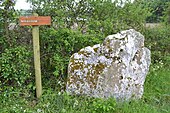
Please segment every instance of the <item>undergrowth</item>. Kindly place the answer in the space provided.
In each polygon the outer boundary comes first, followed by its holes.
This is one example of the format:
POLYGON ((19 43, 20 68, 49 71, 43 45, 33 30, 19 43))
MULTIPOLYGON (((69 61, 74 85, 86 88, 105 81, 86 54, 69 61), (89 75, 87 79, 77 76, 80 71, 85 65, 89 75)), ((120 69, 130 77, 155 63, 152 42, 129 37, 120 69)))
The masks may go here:
POLYGON ((169 77, 170 70, 168 70, 168 67, 163 67, 165 66, 158 64, 160 65, 153 65, 151 66, 149 74, 147 76, 145 83, 145 90, 142 99, 134 101, 122 102, 116 102, 115 99, 111 98, 107 99, 106 100, 83 96, 78 96, 70 95, 66 93, 61 93, 53 90, 49 88, 50 89, 44 89, 43 95, 42 96, 39 100, 35 98, 33 94, 31 94, 25 93, 19 90, 7 91, 0 94, 0 105, 1 113, 55 113, 169 113, 170 111, 170 85, 169 80, 170 82, 170 75, 169 77))

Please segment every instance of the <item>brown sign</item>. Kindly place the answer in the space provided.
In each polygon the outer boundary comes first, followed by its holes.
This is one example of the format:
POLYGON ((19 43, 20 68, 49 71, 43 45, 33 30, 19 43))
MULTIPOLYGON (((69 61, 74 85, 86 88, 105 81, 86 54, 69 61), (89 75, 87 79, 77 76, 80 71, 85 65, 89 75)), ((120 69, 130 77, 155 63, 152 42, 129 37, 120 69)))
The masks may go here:
POLYGON ((29 26, 40 25, 51 25, 51 17, 49 16, 24 16, 19 18, 20 26, 28 26, 31 25, 29 26))

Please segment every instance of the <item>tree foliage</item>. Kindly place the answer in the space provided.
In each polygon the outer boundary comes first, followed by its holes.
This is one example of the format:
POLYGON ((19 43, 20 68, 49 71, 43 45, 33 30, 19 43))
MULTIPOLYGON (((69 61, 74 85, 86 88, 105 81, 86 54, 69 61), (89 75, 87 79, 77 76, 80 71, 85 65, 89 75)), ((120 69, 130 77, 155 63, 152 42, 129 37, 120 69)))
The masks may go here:
POLYGON ((145 19, 149 14, 148 10, 147 9, 142 7, 141 2, 136 2, 132 4, 131 2, 127 2, 124 6, 124 7, 118 5, 119 1, 105 0, 85 0, 87 1, 82 0, 74 1, 70 0, 66 1, 60 0, 54 0, 50 2, 47 2, 47 0, 27 0, 32 3, 34 11, 41 15, 48 15, 52 16, 53 20, 53 26, 59 28, 65 28, 63 27, 70 28, 76 28, 82 31, 83 32, 93 31, 102 33, 106 35, 118 32, 118 31, 130 28, 134 28, 137 30, 141 30, 145 21, 145 19))
POLYGON ((166 7, 167 5, 167 7, 164 13, 164 21, 166 25, 170 25, 170 2, 167 2, 166 7))
MULTIPOLYGON (((14 9, 15 1, 13 0, 2 0, 4 1, 0 1, 0 18, 1 16, 0 21, 0 34, 1 32, 2 36, 5 36, 8 41, 7 41, 10 46, 10 44, 11 40, 9 31, 8 26, 11 21, 15 20, 15 13, 14 9)), ((1 46, 0 48, 2 48, 1 46)))
POLYGON ((170 2, 169 0, 142 0, 142 5, 143 3, 144 7, 148 7, 150 9, 151 13, 152 14, 148 17, 147 17, 146 21, 152 23, 156 22, 154 23, 156 23, 164 21, 163 20, 164 13, 166 10, 168 6, 167 3, 170 2))

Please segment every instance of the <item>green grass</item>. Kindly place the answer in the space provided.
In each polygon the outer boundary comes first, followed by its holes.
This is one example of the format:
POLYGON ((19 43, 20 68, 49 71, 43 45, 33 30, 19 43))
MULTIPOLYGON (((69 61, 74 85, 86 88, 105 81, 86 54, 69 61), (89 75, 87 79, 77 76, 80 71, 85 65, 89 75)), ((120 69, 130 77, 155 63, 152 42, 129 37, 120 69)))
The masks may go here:
POLYGON ((12 90, 8 92, 4 92, 0 94, 0 113, 38 113, 36 112, 45 113, 170 113, 170 71, 168 67, 166 68, 160 65, 154 65, 156 66, 151 66, 150 71, 146 79, 145 84, 145 91, 142 99, 140 100, 120 103, 111 98, 107 100, 99 99, 92 98, 84 96, 71 96, 65 93, 61 94, 58 94, 58 92, 48 89, 44 90, 43 96, 38 100, 37 99, 33 97, 33 92, 30 97, 30 95, 21 91, 12 90))

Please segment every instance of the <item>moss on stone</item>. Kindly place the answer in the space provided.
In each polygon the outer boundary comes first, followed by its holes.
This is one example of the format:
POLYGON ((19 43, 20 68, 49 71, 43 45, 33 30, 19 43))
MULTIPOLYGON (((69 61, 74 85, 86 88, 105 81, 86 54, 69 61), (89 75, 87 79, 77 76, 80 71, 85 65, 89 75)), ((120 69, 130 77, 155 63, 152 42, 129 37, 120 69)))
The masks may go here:
POLYGON ((93 49, 97 54, 97 52, 99 48, 95 48, 93 49))

